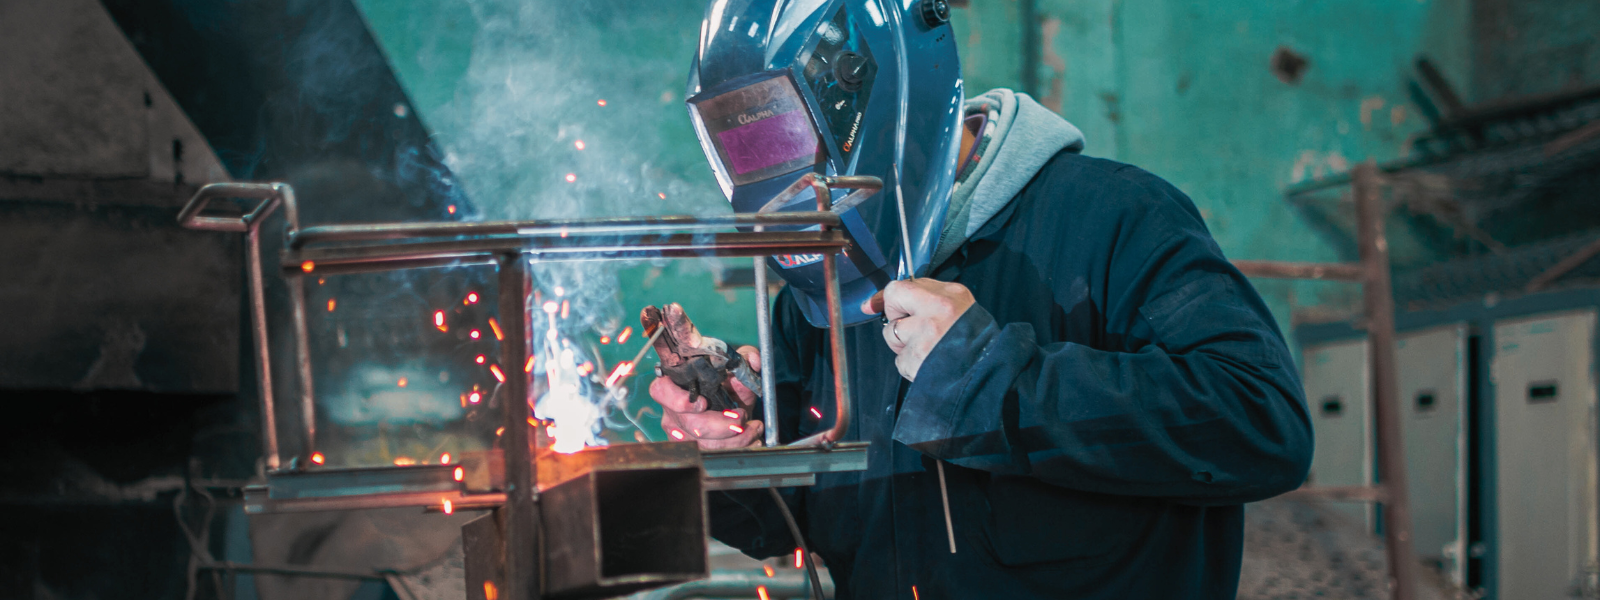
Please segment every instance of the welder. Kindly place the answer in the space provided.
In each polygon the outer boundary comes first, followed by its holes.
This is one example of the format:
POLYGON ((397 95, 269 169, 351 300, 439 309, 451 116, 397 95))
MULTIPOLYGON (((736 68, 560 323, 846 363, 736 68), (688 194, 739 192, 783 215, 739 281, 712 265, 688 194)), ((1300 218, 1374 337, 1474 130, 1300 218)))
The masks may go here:
MULTIPOLYGON (((1024 94, 1001 89, 966 98, 944 0, 714 0, 708 8, 688 84, 688 111, 718 181, 736 212, 755 212, 804 174, 882 177, 884 190, 842 215, 850 244, 840 262, 853 402, 851 439, 870 442, 868 471, 819 475, 816 485, 783 492, 803 537, 828 566, 843 599, 997 598, 1153 599, 1235 597, 1241 562, 1244 504, 1289 491, 1304 482, 1313 449, 1302 387, 1285 341, 1259 295, 1222 254, 1192 202, 1172 185, 1136 167, 1087 156, 1080 131, 1024 94)), ((821 257, 795 254, 768 261, 787 284, 773 307, 774 357, 782 443, 828 429, 835 420, 821 257)), ((760 444, 764 416, 747 386, 729 380, 740 407, 718 411, 663 376, 650 385, 668 427, 710 449, 760 444)), ((711 494, 712 535, 756 558, 787 554, 797 547, 778 505, 764 491, 711 494)), ((745 364, 760 366, 754 348, 738 348, 745 364)), ((799 198, 787 210, 815 210, 815 199, 799 198)))

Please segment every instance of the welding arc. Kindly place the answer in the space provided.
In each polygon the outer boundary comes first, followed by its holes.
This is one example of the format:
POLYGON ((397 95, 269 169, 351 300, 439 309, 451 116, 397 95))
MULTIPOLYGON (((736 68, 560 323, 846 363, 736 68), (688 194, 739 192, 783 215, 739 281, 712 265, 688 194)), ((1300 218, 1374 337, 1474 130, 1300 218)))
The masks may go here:
POLYGON ((811 585, 811 597, 815 600, 823 600, 821 583, 815 564, 815 560, 799 529, 797 523, 788 507, 776 489, 768 487, 767 489, 771 497, 777 505, 790 531, 805 559, 805 564, 811 585))

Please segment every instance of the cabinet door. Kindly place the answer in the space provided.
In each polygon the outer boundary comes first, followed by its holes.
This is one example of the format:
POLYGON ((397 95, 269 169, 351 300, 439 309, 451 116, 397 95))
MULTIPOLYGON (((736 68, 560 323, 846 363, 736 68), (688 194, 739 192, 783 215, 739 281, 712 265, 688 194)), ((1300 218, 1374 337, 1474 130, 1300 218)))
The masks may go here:
POLYGON ((1415 552, 1420 559, 1438 564, 1442 572, 1459 585, 1465 582, 1464 566, 1466 451, 1464 398, 1465 386, 1466 329, 1463 324, 1407 333, 1398 337, 1397 354, 1399 389, 1415 552))
MULTIPOLYGON (((1372 480, 1372 427, 1367 344, 1365 338, 1308 346, 1303 351, 1303 377, 1314 433, 1315 449, 1307 485, 1321 487, 1370 485, 1372 480)), ((1330 503, 1332 508, 1371 528, 1372 506, 1368 503, 1330 503)))
POLYGON ((1495 353, 1491 367, 1495 406, 1498 600, 1538 600, 1572 597, 1596 559, 1596 490, 1595 395, 1593 341, 1596 315, 1593 310, 1502 321, 1494 326, 1495 353))

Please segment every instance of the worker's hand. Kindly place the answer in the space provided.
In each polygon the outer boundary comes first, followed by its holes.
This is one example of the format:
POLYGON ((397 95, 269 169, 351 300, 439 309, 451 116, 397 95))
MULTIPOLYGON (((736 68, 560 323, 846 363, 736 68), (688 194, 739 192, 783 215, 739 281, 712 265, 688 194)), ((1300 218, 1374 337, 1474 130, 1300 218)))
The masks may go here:
MULTIPOLYGON (((675 440, 695 440, 703 450, 742 448, 759 443, 765 425, 760 420, 747 420, 756 400, 754 393, 730 376, 727 383, 741 406, 733 410, 717 412, 707 410, 707 400, 703 397, 690 398, 688 392, 665 377, 657 377, 649 387, 650 396, 664 408, 661 426, 675 440)), ((746 346, 736 349, 754 371, 759 372, 761 365, 759 351, 753 347, 746 346)))
POLYGON ((907 380, 914 381, 926 357, 954 324, 975 302, 971 293, 964 285, 925 278, 892 281, 886 288, 860 306, 865 314, 882 314, 889 321, 883 328, 882 333, 891 350, 897 354, 896 368, 907 380))

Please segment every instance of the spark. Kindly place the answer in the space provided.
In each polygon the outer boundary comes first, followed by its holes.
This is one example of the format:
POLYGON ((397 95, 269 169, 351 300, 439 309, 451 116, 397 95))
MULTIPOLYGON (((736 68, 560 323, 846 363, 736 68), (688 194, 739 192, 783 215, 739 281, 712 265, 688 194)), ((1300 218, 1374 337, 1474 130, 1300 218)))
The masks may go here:
POLYGON ((599 106, 603 107, 607 105, 607 101, 604 99, 599 99, 597 102, 598 106, 599 106))
POLYGON ((453 506, 451 501, 447 499, 442 499, 442 509, 443 513, 448 515, 453 513, 453 506))
POLYGON ((625 343, 631 335, 632 331, 631 325, 623 329, 617 336, 616 341, 619 344, 625 343))
POLYGON ((466 297, 464 301, 465 304, 474 304, 478 302, 479 298, 478 294, 475 292, 469 292, 466 297))
POLYGON ((730 424, 728 427, 731 431, 742 434, 744 432, 743 428, 737 425, 730 424))
POLYGON ((803 550, 797 547, 794 553, 794 565, 796 569, 802 568, 804 564, 803 550))
POLYGON ((767 577, 771 578, 775 576, 775 570, 769 565, 764 564, 763 569, 767 577))
POLYGON ((568 300, 563 300, 561 303, 561 309, 560 311, 562 320, 568 318, 570 311, 570 305, 568 300))
POLYGON ((306 261, 301 264, 302 272, 310 273, 315 269, 315 265, 314 261, 306 261))
POLYGON ((498 429, 497 427, 495 434, 496 436, 500 436, 502 435, 504 431, 504 427, 499 427, 498 429))
POLYGON ((479 339, 481 336, 480 330, 474 329, 469 332, 469 337, 472 339, 479 339))
POLYGON ((447 208, 448 213, 451 214, 455 214, 457 209, 455 205, 449 205, 447 208))
POLYGON ((667 197, 666 196, 664 193, 658 193, 658 197, 663 200, 667 197))
POLYGON ((536 356, 529 356, 525 365, 524 371, 527 373, 531 373, 535 365, 536 361, 536 356))
POLYGON ((560 230, 560 238, 567 238, 569 234, 568 230, 564 225, 560 230))
POLYGON ((684 440, 685 436, 682 431, 676 430, 672 430, 670 433, 671 437, 677 440, 684 440))
POLYGON ((559 305, 554 301, 546 301, 542 306, 543 310, 548 314, 552 315, 559 309, 559 305))
POLYGON ((815 407, 810 407, 810 411, 812 415, 819 419, 823 418, 823 416, 819 409, 815 407))
POLYGON ((611 340, 609 336, 602 335, 600 339, 600 344, 605 345, 610 344, 611 340))
POLYGON ((325 457, 322 453, 318 452, 314 452, 311 456, 310 460, 315 464, 320 465, 325 464, 325 457))
POLYGON ((475 404, 481 402, 481 395, 478 391, 473 391, 468 395, 468 399, 470 403, 475 404))
POLYGON ((326 278, 319 277, 318 280, 318 285, 324 285, 326 280, 324 279, 326 278))
POLYGON ((474 360, 478 364, 484 364, 486 360, 486 356, 481 354, 476 356, 474 360))
POLYGON ((565 180, 569 183, 573 183, 576 181, 576 177, 575 173, 569 173, 565 175, 565 180))
POLYGON ((486 600, 498 600, 498 589, 492 581, 484 581, 483 586, 486 600))
POLYGON ((491 372, 496 378, 499 382, 504 383, 505 381, 505 376, 498 366, 499 365, 491 364, 489 367, 491 372))
POLYGON ((327 302, 327 312, 334 312, 336 305, 336 299, 330 298, 327 302))
POLYGON ((444 464, 446 465, 450 464, 451 460, 451 455, 448 453, 443 453, 440 458, 440 464, 444 464))
POLYGON ((586 145, 584 141, 580 139, 576 141, 574 145, 577 150, 581 151, 585 149, 586 145))
POLYGON ((605 387, 613 387, 621 378, 625 377, 631 373, 634 365, 631 361, 624 361, 619 364, 608 377, 605 383, 605 387))
POLYGON ((594 364, 590 362, 586 362, 581 364, 577 369, 581 375, 586 376, 594 371, 594 364))
POLYGON ((436 310, 433 317, 435 327, 442 331, 447 331, 447 327, 445 323, 445 312, 442 310, 436 310))
POLYGON ((488 323, 497 340, 503 340, 504 336, 503 332, 497 321, 492 317, 488 319, 488 323))
POLYGON ((730 410, 725 410, 722 414, 727 417, 731 419, 738 419, 739 415, 736 411, 730 410))
POLYGON ((760 585, 757 589, 759 600, 770 600, 770 596, 765 585, 760 585))
POLYGON ((408 379, 404 377, 400 377, 397 382, 398 387, 402 388, 407 387, 408 383, 408 379))
POLYGON ((458 482, 459 482, 464 480, 464 468, 459 466, 453 470, 453 479, 458 482))
POLYGON ((556 286, 554 289, 554 293, 558 296, 565 296, 565 290, 563 286, 556 286))
POLYGON ((393 464, 396 466, 411 466, 416 464, 414 460, 408 457, 402 457, 394 458, 393 464))
POLYGON ((913 595, 914 600, 920 600, 920 595, 919 597, 918 590, 914 584, 911 588, 913 595))

